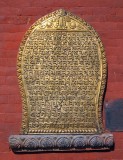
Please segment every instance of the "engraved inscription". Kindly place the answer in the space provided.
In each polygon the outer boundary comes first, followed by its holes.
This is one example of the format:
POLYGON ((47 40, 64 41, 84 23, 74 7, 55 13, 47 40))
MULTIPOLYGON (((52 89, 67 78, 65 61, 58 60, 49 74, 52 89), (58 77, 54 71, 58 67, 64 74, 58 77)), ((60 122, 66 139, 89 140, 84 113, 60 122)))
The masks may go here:
POLYGON ((100 52, 98 43, 96 39, 91 32, 87 31, 80 32, 74 31, 67 32, 65 31, 44 31, 40 29, 36 29, 30 36, 25 45, 25 48, 23 54, 22 71, 24 86, 26 90, 26 94, 29 114, 28 127, 29 125, 29 132, 55 132, 86 132, 84 131, 92 132, 96 132, 98 119, 97 113, 98 107, 98 93, 100 89, 101 77, 101 71, 100 52))

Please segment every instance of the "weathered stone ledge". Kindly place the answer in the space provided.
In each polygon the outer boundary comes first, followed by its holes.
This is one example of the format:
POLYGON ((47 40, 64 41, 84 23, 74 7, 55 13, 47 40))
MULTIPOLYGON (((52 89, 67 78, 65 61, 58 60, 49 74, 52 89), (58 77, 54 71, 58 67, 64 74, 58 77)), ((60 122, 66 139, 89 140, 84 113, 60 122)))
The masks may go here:
POLYGON ((49 134, 31 135, 11 135, 9 138, 10 147, 13 151, 14 152, 18 153, 21 152, 33 152, 60 151, 77 151, 96 150, 110 150, 112 149, 114 145, 114 141, 113 136, 114 135, 106 133, 104 134, 89 135, 75 134, 49 134))

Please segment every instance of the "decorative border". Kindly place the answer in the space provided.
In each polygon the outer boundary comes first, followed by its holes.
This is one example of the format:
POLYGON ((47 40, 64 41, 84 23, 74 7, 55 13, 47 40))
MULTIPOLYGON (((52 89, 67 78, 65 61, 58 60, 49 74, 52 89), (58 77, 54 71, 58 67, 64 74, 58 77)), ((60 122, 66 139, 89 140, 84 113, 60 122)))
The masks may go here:
POLYGON ((15 152, 17 153, 22 152, 36 152, 53 151, 78 151, 97 150, 109 150, 113 149, 114 143, 113 135, 111 134, 93 135, 58 135, 52 134, 54 135, 13 135, 9 137, 10 148, 15 152))
POLYGON ((28 38, 28 37, 34 29, 36 27, 39 25, 41 25, 41 23, 47 19, 53 17, 51 18, 56 17, 65 14, 66 14, 76 20, 77 20, 85 26, 96 38, 98 42, 100 48, 102 64, 102 77, 100 89, 98 101, 98 132, 101 133, 102 133, 103 129, 102 120, 102 110, 103 96, 105 88, 106 82, 107 71, 107 67, 105 55, 104 48, 102 43, 98 35, 94 29, 82 19, 76 16, 69 12, 63 11, 65 10, 60 9, 47 15, 42 18, 41 18, 32 25, 26 33, 20 45, 18 58, 17 65, 17 73, 19 84, 20 90, 22 97, 23 110, 22 119, 22 133, 27 134, 28 132, 28 113, 27 100, 25 91, 22 78, 22 69, 21 71, 22 56, 25 44, 28 38))

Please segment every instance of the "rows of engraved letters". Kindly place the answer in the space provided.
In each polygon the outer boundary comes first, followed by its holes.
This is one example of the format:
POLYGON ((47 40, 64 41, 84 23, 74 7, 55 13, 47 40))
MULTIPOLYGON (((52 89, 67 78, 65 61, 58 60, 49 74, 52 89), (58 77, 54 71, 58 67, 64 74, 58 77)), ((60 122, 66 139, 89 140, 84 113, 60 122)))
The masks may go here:
POLYGON ((56 113, 58 113, 57 111, 56 113))
MULTIPOLYGON (((99 73, 98 75, 99 67, 97 52, 97 46, 91 39, 90 35, 83 36, 84 33, 78 33, 73 32, 73 34, 69 33, 59 32, 58 34, 55 32, 41 32, 35 35, 37 39, 30 38, 27 44, 27 51, 24 58, 24 67, 25 75, 27 86, 30 96, 31 113, 31 117, 30 121, 33 127, 36 123, 41 125, 51 123, 51 127, 54 124, 60 124, 64 126, 64 122, 67 122, 72 125, 73 123, 83 121, 88 123, 83 123, 86 125, 91 123, 95 117, 94 99, 93 101, 94 94, 98 81, 99 73), (89 105, 87 105, 87 100, 89 100, 89 105), (79 100, 80 104, 76 104, 79 100)), ((93 128, 93 122, 91 125, 93 128)))
POLYGON ((75 128, 90 127, 94 127, 94 126, 93 122, 91 118, 90 119, 88 118, 89 123, 84 123, 87 122, 87 117, 91 117, 91 116, 95 117, 95 112, 89 111, 87 113, 85 109, 84 111, 84 107, 76 107, 76 108, 72 106, 72 105, 66 108, 66 107, 59 108, 55 107, 49 107, 48 104, 46 109, 46 106, 42 106, 42 107, 37 106, 35 112, 35 107, 32 106, 32 110, 31 114, 35 114, 30 117, 30 124, 29 124, 31 128, 37 128, 37 127, 41 128, 45 128, 49 127, 50 128, 54 128, 61 129, 71 127, 75 128), (61 117, 60 120, 59 124, 58 122, 58 117, 61 117), (75 118, 73 120, 72 118, 73 114, 75 118), (69 110, 71 112, 68 112, 69 110), (35 122, 35 123, 32 122, 36 121, 35 122), (51 111, 52 109, 52 113, 51 111), (68 111, 66 111, 67 109, 68 111), (45 120, 44 118, 45 116, 45 120), (40 122, 39 120, 40 118, 40 122), (73 122, 74 120, 74 124, 73 122))
MULTIPOLYGON (((92 83, 97 84, 98 77, 99 77, 97 73, 98 73, 99 64, 98 64, 96 59, 95 56, 89 56, 83 57, 86 55, 83 55, 83 56, 79 53, 82 57, 77 58, 78 54, 73 51, 74 55, 70 52, 71 57, 75 57, 75 60, 72 59, 72 60, 68 57, 69 55, 64 54, 64 51, 62 54, 58 52, 54 53, 55 52, 40 51, 40 54, 36 54, 38 53, 33 51, 33 55, 29 54, 27 58, 25 59, 27 62, 24 63, 28 64, 25 67, 25 71, 29 71, 28 72, 27 76, 31 78, 27 80, 27 83, 30 83, 35 84, 34 89, 36 90, 33 90, 32 94, 36 94, 35 91, 37 92, 44 91, 44 90, 50 93, 55 89, 59 90, 60 86, 62 86, 63 93, 67 86, 71 87, 71 91, 76 89, 83 90, 85 95, 87 95, 86 93, 90 91, 89 85, 90 87, 94 84, 92 83), (77 63, 76 65, 75 62, 79 62, 79 59, 81 59, 83 64, 79 67, 77 63), (55 60, 51 58, 56 57, 56 60, 55 60), (27 61, 28 59, 29 57, 31 61, 27 61), (32 64, 31 65, 27 63, 29 62, 32 64), (30 66, 31 66, 33 70, 31 70, 30 66), (83 68, 87 68, 84 71, 83 68), (63 59, 61 61, 60 57, 61 58, 63 59), (45 83, 46 84, 48 85, 46 87, 45 83), (65 65, 62 64, 64 63, 65 65), (89 78, 87 77, 90 76, 89 78), (42 77, 41 79, 39 78, 42 77), (88 89, 87 87, 88 84, 88 89)), ((91 53, 88 51, 83 50, 89 54, 93 54, 94 55, 94 51, 91 50, 91 53)), ((95 91, 95 88, 92 89, 95 91)))

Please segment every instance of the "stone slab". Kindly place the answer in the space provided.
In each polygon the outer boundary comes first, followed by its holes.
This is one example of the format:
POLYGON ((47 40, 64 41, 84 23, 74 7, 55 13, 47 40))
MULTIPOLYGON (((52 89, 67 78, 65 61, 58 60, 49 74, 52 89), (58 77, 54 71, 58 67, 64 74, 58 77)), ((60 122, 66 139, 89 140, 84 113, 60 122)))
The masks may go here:
POLYGON ((119 99, 105 103, 105 109, 106 125, 106 129, 110 130, 111 131, 123 131, 123 99, 119 99))
POLYGON ((106 133, 108 134, 92 135, 83 135, 79 134, 73 135, 75 134, 48 134, 42 135, 44 134, 38 135, 11 135, 9 138, 10 147, 15 153, 26 152, 36 152, 55 151, 77 151, 96 150, 109 150, 113 149, 114 143, 113 135, 106 133))

